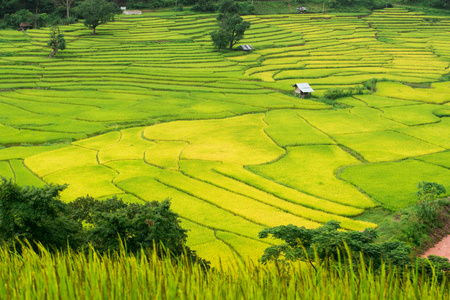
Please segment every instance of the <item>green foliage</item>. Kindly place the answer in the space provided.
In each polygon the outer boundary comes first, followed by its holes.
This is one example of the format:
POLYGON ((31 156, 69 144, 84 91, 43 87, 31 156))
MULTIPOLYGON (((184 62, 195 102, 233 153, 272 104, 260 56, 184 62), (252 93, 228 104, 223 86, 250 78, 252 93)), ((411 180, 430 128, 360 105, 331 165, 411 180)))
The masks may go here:
POLYGON ((234 0, 223 0, 219 3, 218 8, 219 14, 217 18, 220 24, 220 28, 210 34, 214 45, 219 51, 227 45, 228 45, 230 51, 236 43, 243 38, 245 32, 250 26, 250 22, 244 21, 242 17, 239 15, 240 7, 238 3, 234 2, 234 0))
POLYGON ((283 244, 268 247, 260 260, 264 263, 271 261, 280 261, 284 262, 300 260, 301 261, 310 261, 314 258, 321 260, 344 258, 349 264, 354 258, 349 253, 357 254, 362 253, 366 264, 372 264, 376 271, 383 265, 383 260, 388 261, 394 265, 401 267, 410 265, 410 248, 405 243, 395 241, 375 244, 374 242, 377 237, 377 233, 375 229, 366 229, 363 231, 339 231, 340 227, 339 222, 335 221, 329 221, 324 225, 316 229, 308 229, 291 225, 274 227, 262 230, 259 234, 259 238, 266 238, 271 234, 273 238, 283 240, 283 244), (347 246, 350 251, 347 251, 347 246))
POLYGON ((196 2, 191 9, 192 10, 198 12, 212 12, 216 11, 217 7, 216 5, 216 1, 212 0, 198 0, 196 2))
POLYGON ((438 203, 435 201, 438 196, 446 193, 444 186, 439 184, 435 182, 429 182, 421 181, 417 186, 419 190, 416 195, 418 202, 416 206, 416 210, 419 222, 427 226, 432 228, 436 227, 440 225, 438 218, 438 203))
POLYGON ((17 29, 19 27, 20 23, 26 23, 33 24, 35 16, 29 10, 23 9, 22 9, 13 14, 7 14, 4 16, 3 23, 4 23, 6 27, 11 28, 17 29))
POLYGON ((114 15, 123 13, 115 3, 104 0, 85 0, 78 6, 76 8, 77 13, 84 19, 84 25, 89 28, 93 29, 92 35, 96 34, 95 31, 96 27, 100 25, 114 20, 114 15))
MULTIPOLYGON (((66 204, 58 199, 60 192, 66 188, 66 185, 48 185, 42 188, 28 187, 30 186, 21 187, 2 177, 0 184, 0 239, 10 247, 21 248, 21 244, 24 240, 39 242, 45 247, 56 249, 66 249, 68 245, 75 248, 81 245, 81 231, 82 227, 80 223, 70 219, 68 213, 66 204)), ((33 248, 37 249, 35 244, 33 244, 33 248)))
POLYGON ((50 39, 47 43, 47 44, 52 50, 51 55, 50 53, 49 58, 53 58, 57 51, 59 50, 63 50, 66 48, 66 44, 65 40, 64 35, 60 33, 60 30, 58 26, 56 27, 52 27, 50 35, 50 39))
POLYGON ((222 28, 221 28, 210 33, 213 43, 214 47, 219 51, 222 49, 226 48, 229 43, 230 39, 231 39, 230 35, 231 34, 222 28))
POLYGON ((195 252, 186 247, 187 230, 182 228, 177 214, 170 210, 170 201, 166 200, 162 202, 155 201, 142 204, 134 203, 128 204, 115 197, 102 201, 96 200, 89 196, 79 198, 68 204, 59 200, 59 193, 65 189, 67 185, 48 185, 41 188, 30 187, 26 186, 22 188, 2 177, 0 187, 0 240, 10 247, 21 250, 23 243, 32 242, 32 246, 35 250, 39 248, 38 244, 50 249, 65 249, 69 246, 75 250, 92 247, 100 253, 120 253, 124 243, 127 252, 137 254, 143 249, 152 249, 160 255, 164 255, 166 250, 175 256, 186 255, 193 261, 201 262, 206 269, 210 263, 199 258, 195 252))
POLYGON ((450 262, 448 258, 432 255, 431 255, 426 258, 417 258, 417 265, 423 268, 422 272, 426 273, 430 277, 437 277, 437 282, 442 282, 445 278, 447 282, 450 278, 450 262))
POLYGON ((446 193, 446 190, 444 186, 435 182, 429 182, 423 181, 419 183, 418 184, 417 188, 419 189, 417 193, 416 194, 418 201, 422 202, 427 201, 431 201, 435 200, 439 196, 446 193))
POLYGON ((438 196, 437 191, 443 192, 445 190, 443 186, 437 183, 425 182, 418 183, 419 190, 416 194, 419 200, 414 204, 404 209, 398 211, 386 219, 377 221, 379 225, 378 229, 379 235, 378 241, 381 242, 397 239, 407 243, 412 247, 414 253, 420 253, 432 243, 447 233, 442 229, 444 222, 448 222, 450 203, 448 199, 434 199, 438 196), (423 201, 419 199, 425 197, 433 200, 423 201), (434 196, 429 195, 431 192, 434 196))
POLYGON ((166 200, 160 203, 156 201, 143 204, 133 203, 125 203, 121 199, 113 198, 102 201, 89 197, 83 197, 77 199, 69 204, 73 215, 74 220, 87 225, 87 242, 92 244, 96 250, 101 253, 111 251, 119 251, 121 246, 118 237, 123 241, 126 246, 127 251, 134 253, 138 253, 141 248, 152 248, 156 245, 162 244, 174 254, 180 255, 183 252, 187 236, 187 230, 183 229, 179 224, 178 215, 170 210, 170 201, 166 200))

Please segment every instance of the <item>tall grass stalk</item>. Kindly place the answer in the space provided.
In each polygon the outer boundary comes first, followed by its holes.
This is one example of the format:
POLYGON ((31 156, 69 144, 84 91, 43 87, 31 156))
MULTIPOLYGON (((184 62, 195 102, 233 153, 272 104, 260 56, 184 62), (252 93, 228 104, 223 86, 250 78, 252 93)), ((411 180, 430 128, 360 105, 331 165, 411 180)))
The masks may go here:
POLYGON ((445 281, 439 284, 435 276, 429 277, 419 275, 420 267, 398 270, 384 263, 379 274, 374 274, 371 265, 366 265, 360 255, 355 268, 346 268, 347 264, 340 258, 319 263, 295 264, 288 268, 284 265, 262 265, 257 262, 236 260, 230 268, 222 266, 206 271, 198 265, 190 263, 186 257, 176 258, 171 257, 159 258, 156 254, 143 251, 138 255, 130 255, 123 252, 110 255, 100 255, 91 248, 87 254, 71 252, 60 252, 52 253, 41 247, 39 255, 28 247, 24 247, 20 255, 14 251, 6 248, 0 248, 0 299, 7 299, 449 299, 449 284, 445 281))

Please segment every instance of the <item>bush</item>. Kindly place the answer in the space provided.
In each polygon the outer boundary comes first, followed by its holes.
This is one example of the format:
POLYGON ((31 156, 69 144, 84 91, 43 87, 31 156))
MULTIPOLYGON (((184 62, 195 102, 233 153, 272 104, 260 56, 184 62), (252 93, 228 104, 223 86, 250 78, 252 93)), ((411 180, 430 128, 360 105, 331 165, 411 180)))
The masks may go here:
POLYGON ((239 14, 242 15, 248 15, 255 14, 255 6, 251 4, 248 2, 240 2, 242 3, 238 3, 239 7, 239 14))
POLYGON ((13 14, 5 14, 3 22, 7 28, 11 28, 16 29, 19 27, 20 23, 26 23, 33 24, 35 19, 34 14, 29 11, 25 9, 22 9, 13 14))
POLYGON ((87 229, 87 242, 92 244, 96 250, 102 253, 110 251, 120 251, 120 242, 118 236, 125 243, 128 252, 137 253, 143 248, 153 248, 153 246, 162 244, 175 254, 181 254, 184 250, 187 234, 187 230, 183 229, 179 224, 178 215, 170 210, 170 201, 166 200, 160 203, 156 201, 141 204, 133 203, 129 204, 122 201, 121 199, 113 198, 102 201, 96 200, 91 197, 81 197, 70 203, 73 220, 85 224, 87 229))
POLYGON ((263 263, 270 261, 276 261, 285 263, 298 260, 308 262, 314 257, 319 262, 323 260, 333 259, 334 260, 341 259, 349 264, 357 265, 355 260, 359 255, 360 251, 363 255, 366 265, 371 264, 376 271, 383 265, 383 260, 399 267, 407 266, 411 263, 410 256, 411 247, 402 242, 396 241, 392 241, 381 243, 373 243, 377 237, 377 231, 374 229, 366 229, 362 232, 356 231, 340 231, 340 226, 338 221, 330 221, 316 229, 308 229, 291 225, 274 227, 262 230, 259 234, 259 238, 267 238, 270 234, 276 239, 281 239, 284 243, 268 247, 265 251, 261 259, 263 263), (356 254, 354 257, 350 253, 356 254))
POLYGON ((217 10, 217 6, 215 1, 211 0, 198 0, 191 9, 192 11, 201 12, 214 12, 217 10))
POLYGON ((201 263, 205 268, 209 268, 209 262, 201 259, 195 253, 186 246, 187 230, 182 228, 177 214, 170 210, 170 201, 142 203, 125 203, 121 199, 113 198, 102 201, 96 200, 89 196, 79 198, 70 203, 65 203, 59 200, 59 193, 65 189, 67 185, 48 185, 42 188, 28 187, 21 187, 1 177, 0 186, 0 238, 8 247, 20 250, 23 244, 29 241, 34 249, 38 250, 37 243, 41 243, 45 248, 58 250, 70 247, 75 250, 87 249, 91 246, 100 253, 120 253, 123 244, 127 253, 140 254, 142 249, 153 249, 161 256, 167 253, 177 256, 185 254, 193 261, 201 263))
MULTIPOLYGON (((75 248, 81 246, 82 238, 82 228, 81 223, 75 221, 70 218, 68 208, 66 204, 59 200, 59 195, 66 187, 66 185, 48 185, 42 188, 28 187, 20 187, 2 177, 0 183, 0 239, 9 246, 14 248, 21 249, 21 244, 24 240, 39 242, 46 247, 56 249, 66 249, 68 245, 75 248)), ((37 249, 35 244, 31 245, 37 249)))

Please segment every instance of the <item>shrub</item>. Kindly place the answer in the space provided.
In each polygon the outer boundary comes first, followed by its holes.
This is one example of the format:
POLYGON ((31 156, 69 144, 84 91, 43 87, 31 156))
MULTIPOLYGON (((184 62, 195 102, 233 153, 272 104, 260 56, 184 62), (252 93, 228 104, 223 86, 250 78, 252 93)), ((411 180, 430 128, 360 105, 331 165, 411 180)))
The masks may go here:
POLYGON ((217 10, 217 6, 215 1, 211 0, 198 0, 191 9, 192 10, 198 12, 214 12, 217 10))
MULTIPOLYGON (((11 247, 21 249, 21 242, 26 240, 39 242, 46 247, 56 249, 66 249, 68 245, 76 248, 81 245, 81 232, 82 228, 81 223, 75 221, 69 218, 68 209, 66 204, 59 200, 59 195, 66 187, 66 185, 48 185, 42 188, 28 187, 20 187, 16 184, 9 181, 2 177, 0 183, 0 239, 11 247)), ((35 244, 31 245, 37 249, 35 244)))
POLYGON ((26 23, 33 24, 35 18, 33 14, 29 11, 25 9, 22 9, 13 14, 6 14, 4 17, 3 23, 4 23, 6 27, 17 29, 19 27, 20 23, 26 23))

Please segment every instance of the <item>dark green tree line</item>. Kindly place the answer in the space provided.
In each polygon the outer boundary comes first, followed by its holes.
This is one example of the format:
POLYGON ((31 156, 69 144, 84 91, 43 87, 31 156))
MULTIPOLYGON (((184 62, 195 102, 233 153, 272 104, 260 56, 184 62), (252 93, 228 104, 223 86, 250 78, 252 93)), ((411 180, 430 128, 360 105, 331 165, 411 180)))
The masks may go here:
POLYGON ((168 252, 172 255, 178 256, 185 252, 192 261, 199 262, 208 268, 209 262, 199 258, 195 252, 186 247, 187 231, 181 227, 178 215, 170 209, 170 200, 160 202, 126 203, 120 199, 114 198, 100 201, 88 196, 79 198, 67 204, 59 199, 60 192, 65 189, 67 185, 48 185, 42 188, 28 187, 21 187, 4 178, 0 178, 0 242, 20 251, 22 244, 27 241, 37 250, 37 243, 41 243, 45 248, 63 250, 69 248, 78 251, 83 251, 92 246, 98 253, 118 253, 123 245, 128 253, 140 254, 141 249, 151 249, 162 255, 168 252))

